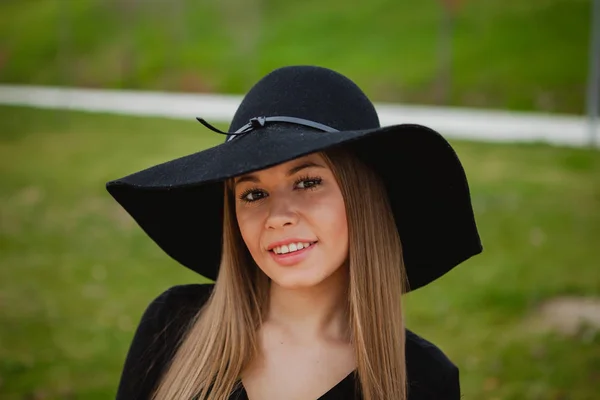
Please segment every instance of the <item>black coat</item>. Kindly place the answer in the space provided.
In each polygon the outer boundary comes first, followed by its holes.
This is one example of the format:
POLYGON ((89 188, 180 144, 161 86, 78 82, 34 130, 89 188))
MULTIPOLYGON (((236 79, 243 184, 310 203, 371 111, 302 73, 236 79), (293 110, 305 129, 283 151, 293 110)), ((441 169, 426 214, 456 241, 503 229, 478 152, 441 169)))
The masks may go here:
MULTIPOLYGON (((187 327, 190 320, 207 299, 213 285, 192 284, 188 285, 174 286, 162 294, 149 305, 141 320, 128 353, 118 389, 117 400, 144 400, 149 399, 158 382, 160 375, 176 350, 176 345, 187 327)), ((408 400, 452 400, 460 398, 460 392, 458 368, 436 346, 408 330, 406 334, 406 357, 409 386, 408 400)), ((355 392, 355 377, 351 374, 317 400, 339 400, 360 399, 355 392)), ((230 396, 231 400, 247 400, 247 395, 242 387, 230 396)))

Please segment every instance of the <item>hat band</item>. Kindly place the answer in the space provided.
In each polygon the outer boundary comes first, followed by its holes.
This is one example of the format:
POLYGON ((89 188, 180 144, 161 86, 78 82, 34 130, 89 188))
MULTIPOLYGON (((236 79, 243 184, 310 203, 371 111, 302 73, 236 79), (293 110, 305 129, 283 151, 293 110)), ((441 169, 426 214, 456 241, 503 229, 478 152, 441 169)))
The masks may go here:
POLYGON ((320 130, 326 132, 338 132, 340 131, 323 124, 309 120, 300 118, 283 116, 274 116, 272 117, 258 117, 250 119, 250 121, 235 132, 231 133, 224 132, 213 126, 203 119, 198 117, 197 120, 212 131, 222 134, 228 135, 226 142, 228 142, 238 137, 265 126, 267 122, 282 122, 305 126, 320 130))

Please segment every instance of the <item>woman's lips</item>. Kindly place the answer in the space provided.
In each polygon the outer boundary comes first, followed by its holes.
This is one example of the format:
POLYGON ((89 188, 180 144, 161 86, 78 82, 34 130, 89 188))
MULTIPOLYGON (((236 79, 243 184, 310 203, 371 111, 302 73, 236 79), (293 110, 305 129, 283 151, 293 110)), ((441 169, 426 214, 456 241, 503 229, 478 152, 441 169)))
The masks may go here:
POLYGON ((303 249, 290 252, 283 254, 278 254, 271 250, 269 252, 272 258, 279 264, 283 266, 291 266, 299 263, 305 259, 310 253, 317 244, 317 242, 314 242, 308 247, 303 248, 303 249))

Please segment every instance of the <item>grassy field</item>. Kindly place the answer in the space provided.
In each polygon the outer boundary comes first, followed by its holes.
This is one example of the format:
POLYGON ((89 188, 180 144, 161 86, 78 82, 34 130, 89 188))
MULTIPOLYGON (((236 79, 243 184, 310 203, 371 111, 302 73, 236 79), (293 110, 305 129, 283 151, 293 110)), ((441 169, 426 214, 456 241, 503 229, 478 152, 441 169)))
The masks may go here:
POLYGON ((135 2, 130 0, 3 0, 0 4, 0 82, 10 82, 83 86, 236 93, 242 93, 261 76, 279 66, 290 64, 316 64, 335 69, 352 77, 374 100, 422 103, 443 103, 468 106, 583 113, 587 72, 591 0, 508 0, 460 1, 452 38, 453 60, 450 70, 450 94, 446 101, 438 99, 440 77, 439 44, 441 15, 440 0, 373 0, 366 2, 349 2, 341 0, 291 2, 284 0, 225 0, 215 1, 163 0, 146 1, 136 9, 124 6, 135 2))
MULTIPOLYGON (((0 348, 0 399, 106 399, 114 397, 121 367, 134 330, 146 305, 170 285, 203 280, 165 256, 113 201, 104 190, 104 182, 132 171, 221 142, 222 136, 209 132, 196 122, 0 107, 0 348)), ((498 145, 453 141, 468 173, 486 252, 469 261, 434 284, 407 296, 408 327, 437 344, 460 366, 464 399, 552 399, 591 400, 600 392, 600 333, 589 328, 567 337, 542 330, 535 322, 536 309, 546 300, 563 295, 600 296, 600 152, 577 149, 563 149, 540 145, 498 145)))

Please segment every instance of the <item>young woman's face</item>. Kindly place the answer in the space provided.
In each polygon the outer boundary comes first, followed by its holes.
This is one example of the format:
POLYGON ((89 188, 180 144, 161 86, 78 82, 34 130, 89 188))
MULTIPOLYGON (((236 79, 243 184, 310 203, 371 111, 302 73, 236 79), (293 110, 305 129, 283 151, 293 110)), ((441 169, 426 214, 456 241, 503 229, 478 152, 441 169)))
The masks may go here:
POLYGON ((327 279, 345 263, 348 252, 348 234, 345 205, 341 192, 332 172, 321 155, 313 154, 254 173, 236 178, 234 182, 237 220, 243 238, 254 260, 264 273, 271 278, 273 282, 283 287, 294 288, 302 288, 316 285, 327 279))

